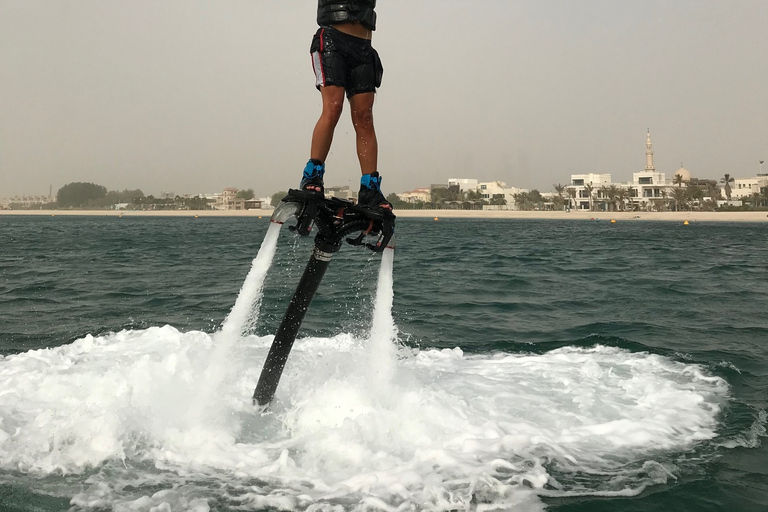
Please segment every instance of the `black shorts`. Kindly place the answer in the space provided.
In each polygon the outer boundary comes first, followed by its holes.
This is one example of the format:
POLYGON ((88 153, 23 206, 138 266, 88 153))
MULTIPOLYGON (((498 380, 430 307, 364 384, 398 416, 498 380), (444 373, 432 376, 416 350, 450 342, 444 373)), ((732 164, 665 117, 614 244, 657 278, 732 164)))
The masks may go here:
POLYGON ((329 26, 325 26, 318 29, 313 38, 310 50, 314 70, 316 78, 316 87, 333 85, 344 87, 348 98, 356 94, 362 93, 373 92, 380 86, 383 74, 383 68, 377 52, 372 46, 370 40, 360 38, 343 33, 329 26))

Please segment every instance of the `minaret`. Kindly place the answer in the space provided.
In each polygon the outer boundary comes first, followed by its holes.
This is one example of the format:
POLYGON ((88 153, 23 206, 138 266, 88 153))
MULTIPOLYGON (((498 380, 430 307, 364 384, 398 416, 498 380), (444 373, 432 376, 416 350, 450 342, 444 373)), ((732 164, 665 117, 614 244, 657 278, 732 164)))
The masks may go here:
POLYGON ((655 172, 655 168, 653 162, 653 151, 650 133, 650 129, 649 128, 647 133, 646 150, 646 163, 645 172, 655 172))

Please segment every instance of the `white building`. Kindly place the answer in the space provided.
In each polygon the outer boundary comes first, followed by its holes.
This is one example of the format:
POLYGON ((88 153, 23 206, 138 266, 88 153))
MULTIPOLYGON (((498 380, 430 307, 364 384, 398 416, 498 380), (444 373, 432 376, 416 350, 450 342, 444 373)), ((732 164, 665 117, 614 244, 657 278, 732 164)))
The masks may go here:
POLYGON ((417 188, 415 190, 398 194, 398 196, 402 201, 410 203, 415 203, 420 201, 425 203, 431 201, 431 188, 417 188))
POLYGON ((490 202, 495 199, 503 199, 507 202, 494 209, 510 209, 508 210, 518 209, 513 195, 524 192, 528 192, 528 190, 515 187, 508 187, 504 181, 493 181, 491 182, 478 183, 476 190, 480 192, 482 198, 487 201, 490 202))
POLYGON ((461 192, 464 192, 470 190, 474 191, 477 190, 478 184, 478 179, 465 179, 451 178, 448 180, 449 186, 454 186, 458 185, 461 192))
MULTIPOLYGON (((665 173, 656 170, 653 160, 653 148, 650 133, 648 129, 646 143, 646 164, 644 170, 632 174, 632 181, 623 183, 612 183, 611 174, 577 174, 571 175, 571 185, 567 188, 576 190, 576 208, 582 210, 590 210, 596 203, 605 205, 608 199, 608 188, 624 196, 624 201, 631 209, 649 210, 658 209, 670 194, 670 190, 674 185, 674 180, 667 180, 665 173)), ((674 174, 681 176, 685 182, 691 182, 691 173, 681 166, 674 174)))
POLYGON ((593 199, 597 196, 598 192, 601 187, 611 185, 611 173, 588 173, 586 174, 575 174, 571 175, 571 185, 567 188, 572 189, 576 189, 576 203, 575 208, 585 210, 591 209, 590 196, 590 187, 592 191, 591 195, 593 199))
POLYGON ((346 185, 344 186, 329 186, 324 188, 326 198, 334 197, 345 200, 356 201, 357 199, 357 192, 350 189, 350 186, 346 185))
POLYGON ((741 200, 750 196, 756 193, 761 193, 761 189, 768 187, 768 176, 757 176, 750 178, 743 178, 735 179, 731 186, 731 199, 736 200, 741 200))
POLYGON ((23 208, 30 208, 41 207, 46 204, 55 202, 55 198, 50 195, 48 196, 17 196, 0 199, 0 209, 8 209, 12 205, 23 208))
POLYGON ((221 193, 202 196, 207 199, 213 199, 212 208, 216 210, 238 210, 261 209, 264 204, 269 204, 269 202, 264 203, 261 199, 251 199, 237 198, 238 189, 233 187, 227 187, 221 193))

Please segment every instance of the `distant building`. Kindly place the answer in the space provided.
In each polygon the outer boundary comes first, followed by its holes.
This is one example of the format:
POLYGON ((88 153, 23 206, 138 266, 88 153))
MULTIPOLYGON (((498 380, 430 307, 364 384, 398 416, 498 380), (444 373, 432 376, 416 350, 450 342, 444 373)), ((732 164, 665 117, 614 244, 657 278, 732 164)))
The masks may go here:
POLYGON ((598 187, 611 184, 611 173, 588 173, 586 174, 575 174, 571 175, 571 185, 579 187, 587 185, 591 185, 594 187, 598 187))
MULTIPOLYGON (((595 173, 571 175, 571 185, 567 188, 576 190, 576 208, 582 210, 588 210, 596 208, 601 209, 609 209, 609 203, 626 203, 627 208, 634 209, 648 210, 659 209, 666 199, 673 184, 673 180, 667 180, 665 173, 655 170, 653 148, 650 132, 648 129, 646 141, 646 161, 644 170, 632 174, 632 181, 623 183, 613 183, 610 173, 595 174, 595 173), (612 194, 618 194, 615 198, 612 194)), ((691 173, 682 167, 674 173, 681 175, 686 182, 691 181, 691 173)))
POLYGON ((41 196, 14 196, 0 199, 0 209, 5 209, 20 208, 27 209, 41 207, 44 205, 55 202, 55 198, 51 195, 45 196, 39 195, 41 196))
POLYGON ((247 210, 262 209, 263 207, 263 203, 261 199, 257 199, 253 199, 243 200, 243 209, 247 210))
POLYGON ((431 201, 431 189, 427 188, 419 188, 412 191, 400 193, 398 196, 402 201, 410 203, 415 203, 420 201, 425 203, 431 201))
POLYGON ((233 187, 229 187, 224 189, 221 193, 204 197, 213 199, 212 208, 216 210, 238 210, 261 209, 264 203, 261 199, 249 199, 237 198, 238 189, 233 187))
POLYGON ((611 173, 587 173, 585 174, 575 174, 571 175, 571 185, 567 188, 576 189, 575 209, 589 210, 592 207, 594 198, 596 198, 601 187, 611 185, 611 173))
POLYGON ((346 186, 330 186, 324 188, 326 198, 334 197, 345 200, 356 201, 357 197, 357 193, 355 191, 351 190, 349 186, 345 185, 346 186))
POLYGON ((493 202, 502 202, 505 204, 486 205, 486 209, 505 209, 512 210, 517 209, 517 205, 514 196, 519 193, 528 192, 528 190, 515 187, 508 187, 506 183, 502 181, 487 182, 479 183, 477 189, 483 199, 490 203, 493 202), (495 208, 488 208, 493 205, 495 208))
POLYGON ((449 186, 458 186, 460 191, 463 192, 470 190, 474 191, 477 190, 478 184, 478 179, 467 179, 449 178, 448 182, 449 186))
POLYGON ((756 194, 760 194, 762 189, 768 187, 768 177, 757 176, 750 178, 741 178, 735 179, 734 183, 731 186, 731 199, 736 200, 740 200, 756 194))

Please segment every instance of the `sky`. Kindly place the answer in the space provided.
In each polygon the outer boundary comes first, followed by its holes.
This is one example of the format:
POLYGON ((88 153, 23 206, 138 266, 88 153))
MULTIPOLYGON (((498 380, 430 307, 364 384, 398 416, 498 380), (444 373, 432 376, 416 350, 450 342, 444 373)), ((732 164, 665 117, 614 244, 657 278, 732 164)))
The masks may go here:
MULTIPOLYGON (((626 181, 644 168, 646 129, 652 130, 656 168, 670 177, 682 163, 695 177, 717 179, 725 173, 748 178, 759 173, 759 160, 768 160, 768 0, 378 0, 378 27, 373 39, 386 71, 374 108, 383 192, 402 192, 459 177, 503 181, 511 186, 548 191, 578 173, 611 173, 614 182, 626 181)), ((140 189, 149 195, 170 192, 181 194, 215 193, 226 187, 253 188, 259 198, 297 185, 308 156, 311 133, 320 112, 320 95, 315 89, 309 47, 315 27, 316 2, 307 0, 0 0, 0 197, 46 194, 74 181, 94 182, 111 190, 140 189)), ((351 124, 346 106, 327 163, 326 185, 357 185, 359 173, 351 124)))

